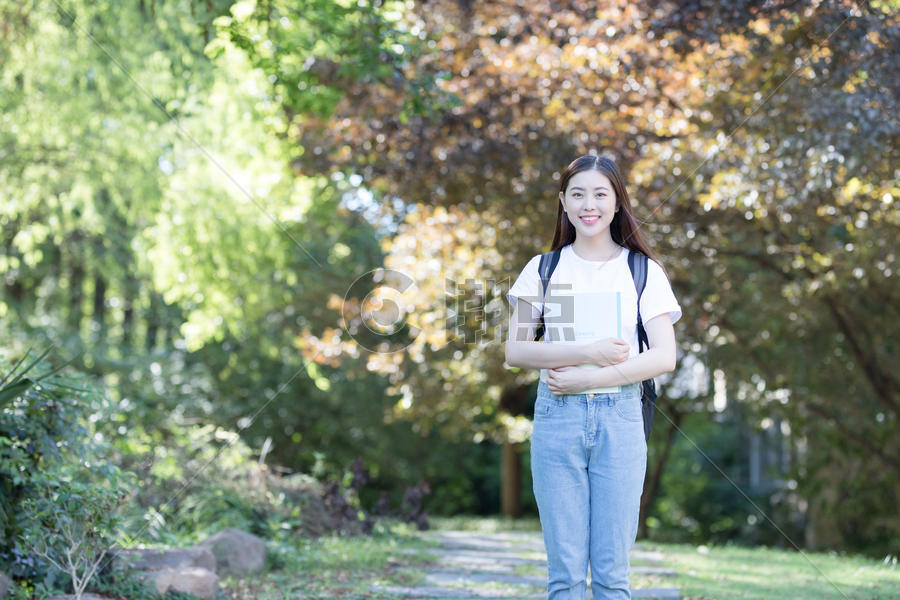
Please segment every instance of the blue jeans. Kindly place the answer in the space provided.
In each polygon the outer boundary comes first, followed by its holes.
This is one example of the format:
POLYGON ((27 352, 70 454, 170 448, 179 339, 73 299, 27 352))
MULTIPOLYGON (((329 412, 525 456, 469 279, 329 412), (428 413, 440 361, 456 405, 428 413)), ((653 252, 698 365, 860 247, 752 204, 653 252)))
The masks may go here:
POLYGON ((630 599, 629 574, 629 553, 636 539, 640 503, 647 462, 647 446, 644 436, 639 383, 626 386, 618 393, 554 395, 545 382, 539 382, 530 452, 533 483, 548 560, 548 600, 584 600, 586 592, 586 576, 589 563, 594 600, 630 599))

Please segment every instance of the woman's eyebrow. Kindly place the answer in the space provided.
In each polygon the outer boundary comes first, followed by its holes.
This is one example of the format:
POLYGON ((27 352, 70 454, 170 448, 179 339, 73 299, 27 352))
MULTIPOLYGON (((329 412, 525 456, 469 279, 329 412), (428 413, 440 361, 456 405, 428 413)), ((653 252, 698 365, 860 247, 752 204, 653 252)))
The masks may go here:
MULTIPOLYGON (((593 189, 597 190, 607 190, 609 189, 605 186, 598 186, 593 189)), ((570 189, 574 190, 576 189, 580 190, 585 189, 579 186, 574 186, 570 189)))

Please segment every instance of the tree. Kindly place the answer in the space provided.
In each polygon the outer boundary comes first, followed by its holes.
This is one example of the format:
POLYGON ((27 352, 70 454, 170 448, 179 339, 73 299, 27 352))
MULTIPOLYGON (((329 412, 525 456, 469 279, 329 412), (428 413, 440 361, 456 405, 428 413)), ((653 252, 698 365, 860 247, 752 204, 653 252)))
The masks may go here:
MULTIPOLYGON (((673 47, 647 42, 651 24, 640 19, 642 7, 622 2, 600 12, 588 2, 553 8, 546 4, 494 3, 463 8, 452 2, 438 2, 409 14, 410 26, 435 38, 438 50, 416 62, 416 71, 453 75, 440 88, 459 99, 454 109, 405 120, 396 117, 401 98, 382 89, 350 88, 331 120, 299 123, 297 137, 304 146, 323 147, 322 153, 300 157, 303 168, 317 172, 343 168, 360 173, 402 229, 390 247, 391 263, 430 278, 427 283, 420 279, 414 307, 426 325, 423 345, 412 343, 407 354, 372 358, 371 367, 384 362, 393 381, 402 383, 401 409, 427 429, 435 425, 449 433, 469 430, 476 440, 489 433, 506 447, 505 465, 516 470, 519 442, 528 439, 532 375, 504 369, 501 345, 470 344, 465 338, 435 340, 427 334, 446 321, 444 281, 477 280, 480 291, 464 291, 458 301, 495 311, 480 324, 482 340, 502 341, 506 322, 503 284, 550 241, 556 204, 553 175, 575 155, 592 148, 615 153, 626 170, 641 156, 645 142, 676 138, 685 124, 678 107, 702 96, 682 83, 701 74, 702 64, 679 61, 673 47), (445 273, 423 267, 436 255, 439 246, 445 273), (362 147, 366 152, 345 154, 339 148, 362 147), (434 206, 454 207, 445 213, 434 206), (459 239, 450 230, 460 228, 459 239)), ((517 476, 506 472, 509 494, 518 494, 517 476)), ((635 194, 638 214, 646 217, 647 205, 642 194, 635 194)), ((514 513, 519 501, 507 496, 501 504, 514 513)), ((638 185, 648 180, 637 174, 638 185)))
MULTIPOLYGON (((724 369, 729 378, 764 386, 752 396, 761 409, 770 410, 780 387, 791 391, 791 415, 799 429, 814 413, 828 423, 827 436, 839 436, 865 455, 890 463, 896 405, 896 382, 884 366, 890 353, 896 288, 892 283, 893 257, 886 245, 896 218, 889 150, 896 144, 894 47, 896 20, 889 4, 828 3, 815 9, 804 3, 698 3, 704 17, 673 7, 622 3, 599 11, 581 2, 562 7, 500 3, 461 6, 435 2, 409 16, 416 27, 440 37, 439 53, 420 59, 418 68, 454 76, 441 87, 461 99, 453 111, 407 120, 396 119, 397 97, 359 88, 339 103, 333 119, 300 124, 298 140, 324 150, 301 161, 308 170, 350 169, 363 175, 386 211, 415 233, 398 236, 390 251, 402 265, 415 265, 436 255, 430 236, 448 236, 446 218, 464 231, 473 223, 485 223, 489 233, 453 247, 454 262, 493 254, 482 248, 496 231, 496 259, 477 275, 498 282, 544 247, 555 207, 555 191, 544 183, 575 154, 594 149, 614 154, 634 184, 631 195, 662 256, 688 316, 678 332, 684 351, 705 351, 708 367, 724 369), (826 401, 846 385, 864 398, 857 419, 839 417, 826 401), (812 364, 843 364, 826 372, 809 369, 812 364), (363 153, 341 153, 345 146, 365 148, 363 153), (445 216, 435 205, 459 208, 445 216), (394 212, 394 197, 404 200, 394 212)), ((399 357, 382 358, 424 424, 452 422, 483 410, 484 385, 471 387, 464 373, 498 373, 506 393, 491 396, 513 398, 519 375, 485 367, 480 347, 459 355, 448 339, 399 357)), ((433 292, 413 305, 434 322, 443 295, 433 292)))
MULTIPOLYGON (((288 88, 271 89, 273 75, 252 61, 265 58, 267 49, 255 26, 286 37, 291 59, 327 48, 329 70, 368 85, 377 71, 378 85, 388 85, 404 57, 388 18, 395 5, 370 7, 365 18, 337 2, 271 4, 146 2, 126 6, 78 2, 57 4, 0 2, 3 70, 0 103, 11 127, 1 129, 0 146, 5 157, 0 168, 0 261, 6 274, 0 290, 2 345, 16 348, 31 337, 55 344, 82 369, 106 380, 112 396, 129 408, 128 432, 143 428, 164 431, 171 418, 214 420, 232 427, 239 418, 251 443, 273 435, 278 457, 294 467, 311 462, 319 443, 332 440, 337 430, 349 443, 357 431, 341 432, 326 409, 310 420, 310 410, 294 400, 323 394, 330 377, 366 410, 359 411, 361 421, 374 405, 359 389, 379 398, 379 382, 348 381, 300 357, 306 335, 327 333, 337 313, 326 301, 332 291, 348 288, 356 273, 382 260, 372 224, 342 206, 352 184, 322 175, 299 176, 291 166, 294 149, 286 135, 291 122, 327 111, 336 94, 313 82, 301 64, 286 68, 282 76, 295 78, 288 88), (286 118, 278 91, 298 102, 286 118), (383 28, 379 51, 363 33, 383 28), (313 34, 326 25, 331 28, 327 44, 313 34), (281 407, 254 415, 277 398, 281 407), (260 55, 248 51, 258 41, 260 55)), ((411 112, 425 106, 407 81, 411 112)), ((109 434, 120 437, 123 423, 111 423, 109 434)))

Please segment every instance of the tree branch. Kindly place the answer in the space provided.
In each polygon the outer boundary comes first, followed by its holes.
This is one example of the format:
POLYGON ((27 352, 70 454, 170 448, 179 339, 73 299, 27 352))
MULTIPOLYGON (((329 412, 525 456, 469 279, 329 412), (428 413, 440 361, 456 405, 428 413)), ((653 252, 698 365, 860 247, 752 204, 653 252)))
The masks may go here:
POLYGON ((896 400, 897 389, 900 389, 900 384, 877 364, 873 357, 868 356, 857 338, 853 329, 848 321, 838 308, 834 298, 828 295, 823 295, 822 299, 830 314, 847 341, 854 358, 865 374, 878 399, 900 419, 900 405, 896 400))
MULTIPOLYGON (((890 467, 900 472, 900 463, 880 448, 871 443, 864 434, 851 430, 846 424, 846 419, 838 418, 830 414, 823 408, 808 401, 801 405, 822 416, 840 433, 849 441, 881 459, 890 467)), ((737 343, 745 352, 752 362, 763 374, 767 379, 775 380, 775 376, 769 364, 752 348, 742 343, 740 338, 736 336, 737 343)), ((732 329, 726 317, 719 319, 725 327, 732 329)))
POLYGON ((900 463, 893 457, 874 444, 867 438, 853 431, 845 425, 845 420, 830 413, 822 407, 810 402, 804 404, 808 409, 824 418, 828 421, 850 441, 867 450, 873 455, 878 457, 888 466, 892 468, 898 473, 900 473, 900 463))
MULTIPOLYGON (((900 389, 900 383, 879 365, 874 357, 864 347, 860 342, 854 328, 838 307, 834 296, 823 294, 817 297, 824 305, 835 324, 847 341, 848 346, 855 361, 864 373, 866 380, 873 390, 878 400, 883 404, 900 419, 900 406, 896 399, 897 394, 900 389)), ((784 271, 768 257, 749 252, 733 249, 722 249, 718 253, 747 259, 763 267, 770 272, 789 282, 796 282, 799 278, 789 272, 784 271)), ((814 276, 807 270, 806 275, 814 276)))

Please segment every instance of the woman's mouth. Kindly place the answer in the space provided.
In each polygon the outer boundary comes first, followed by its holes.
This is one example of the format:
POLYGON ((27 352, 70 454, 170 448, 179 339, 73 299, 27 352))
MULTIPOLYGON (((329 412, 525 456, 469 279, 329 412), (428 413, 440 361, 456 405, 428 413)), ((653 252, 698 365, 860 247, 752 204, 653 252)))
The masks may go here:
POLYGON ((584 216, 580 217, 583 223, 590 225, 591 225, 599 221, 599 216, 597 215, 590 215, 588 216, 584 216))

